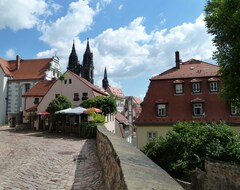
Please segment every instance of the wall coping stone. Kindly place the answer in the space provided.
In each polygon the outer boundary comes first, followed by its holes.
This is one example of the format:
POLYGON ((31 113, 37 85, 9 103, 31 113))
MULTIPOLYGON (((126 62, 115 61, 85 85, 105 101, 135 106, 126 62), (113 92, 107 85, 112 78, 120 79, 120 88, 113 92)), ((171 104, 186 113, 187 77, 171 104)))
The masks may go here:
MULTIPOLYGON (((124 180, 128 190, 134 190, 132 189, 141 190, 145 190, 149 189, 154 190, 184 190, 170 175, 157 165, 153 162, 144 154, 138 149, 116 135, 110 132, 103 126, 97 126, 97 133, 100 133, 107 138, 117 156, 117 159, 120 165, 123 175, 124 180)), ((102 153, 98 153, 99 156, 102 153)), ((98 138, 97 141, 98 144, 98 138)), ((104 165, 103 168, 104 171, 104 165)))

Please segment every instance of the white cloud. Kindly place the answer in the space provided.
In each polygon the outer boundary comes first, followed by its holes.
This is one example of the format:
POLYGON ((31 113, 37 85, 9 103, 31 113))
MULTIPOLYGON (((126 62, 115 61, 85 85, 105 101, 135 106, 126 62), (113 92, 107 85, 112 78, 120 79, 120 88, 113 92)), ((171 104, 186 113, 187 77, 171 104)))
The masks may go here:
POLYGON ((66 46, 66 43, 68 43, 73 40, 73 38, 79 35, 79 33, 84 32, 90 28, 90 27, 93 23, 93 17, 94 17, 96 13, 93 9, 89 7, 88 2, 89 1, 84 1, 80 0, 76 2, 72 2, 69 6, 68 12, 64 17, 58 18, 55 22, 51 23, 45 23, 40 29, 39 27, 40 31, 44 34, 39 38, 48 44, 52 47, 61 48, 65 48, 62 46, 66 46))
POLYGON ((6 53, 6 57, 10 59, 14 58, 16 55, 15 50, 11 48, 7 50, 6 53))
POLYGON ((122 4, 120 5, 119 5, 118 9, 120 12, 123 8, 123 4, 122 4))
MULTIPOLYGON (((35 27, 40 21, 42 16, 47 16, 51 14, 51 10, 49 6, 51 6, 44 0, 29 0, 25 1, 21 0, 14 0, 14 2, 7 0, 1 0, 0 3, 0 29, 6 28, 7 27, 15 31, 22 29, 29 29, 35 27)), ((56 3, 52 3, 52 4, 56 7, 56 3)))
MULTIPOLYGON (((119 81, 133 77, 145 76, 150 77, 174 66, 175 62, 175 57, 174 52, 178 50, 183 61, 193 58, 202 60, 206 60, 210 58, 214 49, 211 40, 211 36, 207 33, 203 19, 203 15, 201 15, 192 23, 184 23, 173 28, 169 29, 154 30, 148 33, 145 29, 143 17, 138 17, 126 26, 123 26, 117 29, 108 28, 93 39, 90 39, 90 47, 93 53, 95 70, 95 83, 101 86, 101 82, 105 66, 107 67, 108 77, 112 79, 111 83, 122 85, 119 81)), ((102 9, 98 7, 94 10, 89 6, 88 1, 80 1, 82 0, 70 4, 68 13, 51 24, 47 24, 40 30, 43 32, 41 39, 50 45, 51 49, 39 53, 38 56, 52 56, 54 51, 60 57, 63 71, 65 71, 68 63, 68 57, 71 51, 73 37, 75 37, 75 45, 78 55, 79 61, 82 62, 82 57, 86 47, 86 41, 82 42, 78 39, 79 34, 91 29, 90 27, 94 24, 94 16, 102 9)), ((110 3, 112 1, 105 1, 110 3)))

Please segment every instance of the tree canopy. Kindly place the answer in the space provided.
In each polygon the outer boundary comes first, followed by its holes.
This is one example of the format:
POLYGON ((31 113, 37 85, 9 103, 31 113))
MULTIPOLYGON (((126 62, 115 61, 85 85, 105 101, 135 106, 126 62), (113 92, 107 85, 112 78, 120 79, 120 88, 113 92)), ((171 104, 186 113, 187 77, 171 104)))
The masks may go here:
POLYGON ((117 107, 115 98, 112 96, 97 96, 97 97, 83 101, 80 105, 81 106, 85 108, 89 108, 93 107, 101 109, 104 114, 105 115, 109 114, 114 113, 117 111, 117 107))
POLYGON ((173 126, 173 130, 169 131, 166 135, 166 137, 160 137, 155 139, 151 141, 144 147, 143 151, 148 157, 174 177, 184 180, 190 180, 189 172, 197 167, 203 169, 202 166, 203 161, 207 158, 229 162, 240 163, 240 136, 234 131, 225 123, 213 123, 211 124, 195 122, 180 122, 173 126))
POLYGON ((53 114, 57 111, 68 108, 70 108, 72 105, 71 101, 65 96, 61 95, 59 96, 50 102, 46 110, 48 112, 52 114, 53 114))
POLYGON ((207 28, 209 33, 213 35, 213 43, 216 47, 216 50, 213 54, 213 58, 216 60, 220 67, 220 72, 223 84, 221 91, 223 97, 227 100, 236 101, 240 100, 240 52, 240 29, 239 25, 240 21, 240 0, 208 0, 205 7, 205 19, 207 28))

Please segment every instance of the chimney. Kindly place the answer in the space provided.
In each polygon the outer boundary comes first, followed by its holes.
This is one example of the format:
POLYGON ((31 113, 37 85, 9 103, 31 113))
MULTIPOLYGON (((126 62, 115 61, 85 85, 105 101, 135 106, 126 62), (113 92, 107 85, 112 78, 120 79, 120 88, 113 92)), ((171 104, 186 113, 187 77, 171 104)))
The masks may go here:
POLYGON ((181 57, 179 55, 179 51, 177 51, 176 50, 175 55, 176 69, 180 69, 180 63, 181 61, 179 57, 181 57))
POLYGON ((18 54, 16 57, 16 69, 18 70, 20 67, 20 58, 18 54))

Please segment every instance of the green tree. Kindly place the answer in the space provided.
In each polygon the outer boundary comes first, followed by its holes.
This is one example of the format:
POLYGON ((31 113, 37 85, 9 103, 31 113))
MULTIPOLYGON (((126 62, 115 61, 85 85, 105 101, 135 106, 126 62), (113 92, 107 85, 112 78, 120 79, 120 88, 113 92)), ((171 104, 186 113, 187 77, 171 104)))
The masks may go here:
POLYGON ((46 111, 50 113, 50 124, 49 131, 54 131, 54 127, 56 118, 54 114, 57 111, 64 109, 70 108, 72 105, 71 101, 65 96, 61 95, 51 101, 48 106, 46 110, 46 111))
POLYGON ((46 110, 48 112, 51 114, 53 114, 57 111, 68 108, 70 108, 72 105, 71 101, 65 96, 61 95, 59 96, 50 102, 46 110))
POLYGON ((221 91, 222 96, 227 100, 236 101, 240 101, 240 52, 239 54, 240 47, 240 29, 239 25, 240 21, 240 0, 208 0, 205 7, 205 19, 207 28, 209 33, 213 35, 213 43, 217 48, 212 57, 216 60, 220 67, 220 72, 223 84, 221 91))
POLYGON ((217 124, 218 123, 206 124, 208 123, 190 122, 179 122, 174 126, 172 130, 167 133, 166 137, 160 137, 155 139, 151 141, 144 147, 143 152, 151 159, 157 164, 167 171, 171 175, 174 177, 185 180, 190 180, 189 172, 197 167, 201 168, 203 161, 207 158, 229 162, 240 163, 240 136, 235 132, 226 124, 222 122, 217 124))
POLYGON ((89 108, 93 107, 101 109, 104 114, 105 115, 109 114, 114 113, 117 111, 117 107, 115 98, 112 96, 97 96, 97 97, 83 101, 80 105, 81 106, 85 108, 89 108))

